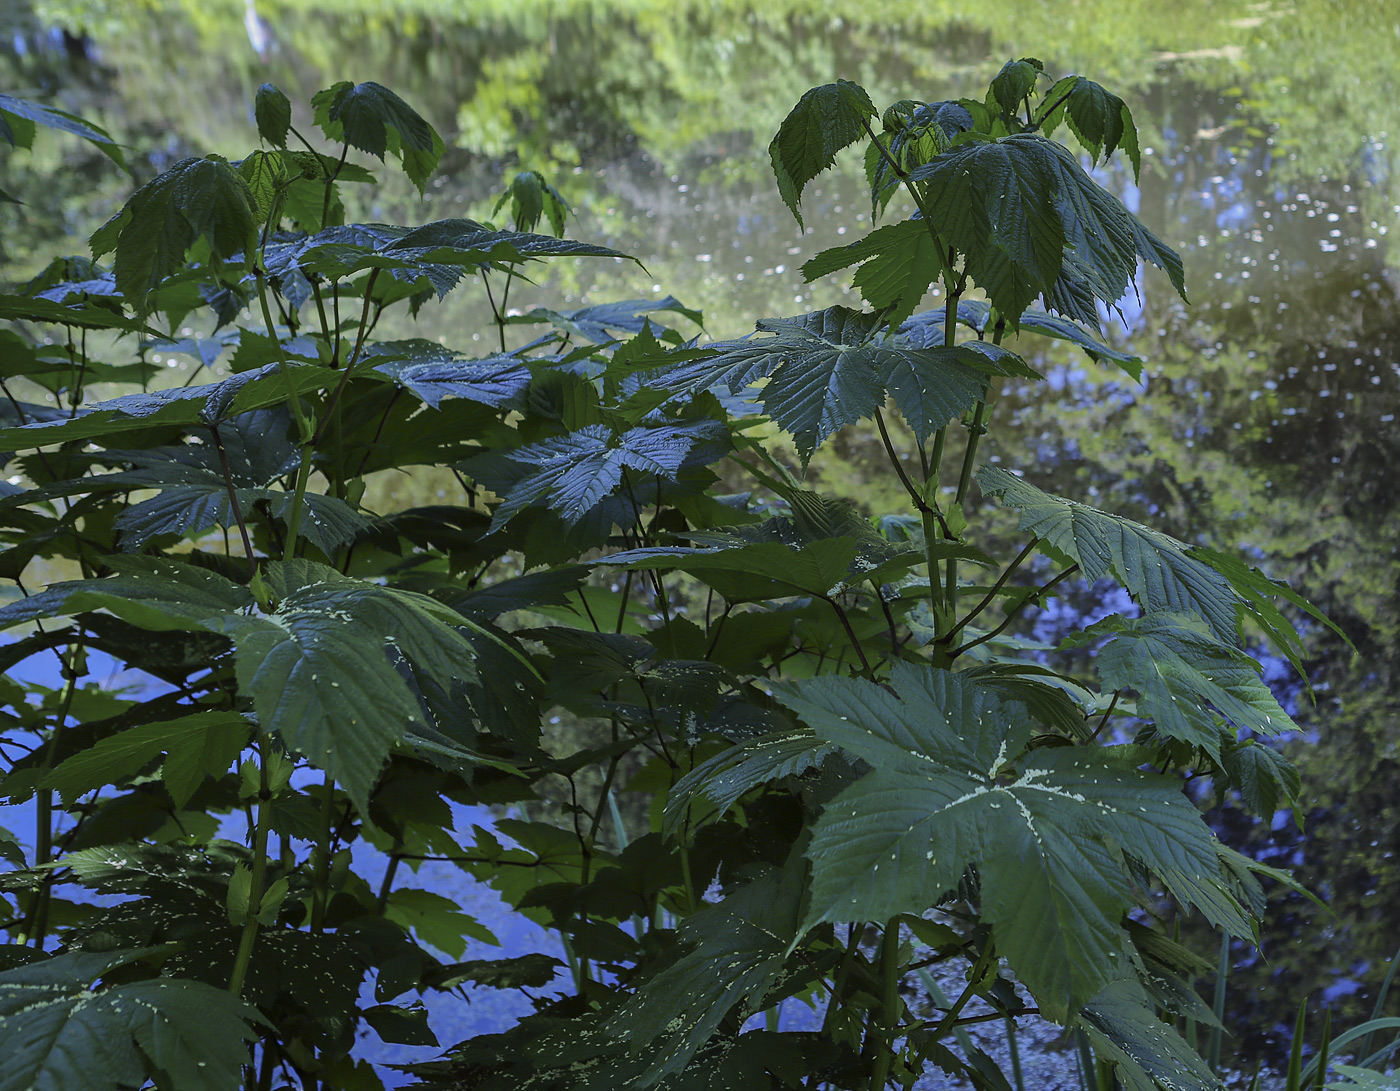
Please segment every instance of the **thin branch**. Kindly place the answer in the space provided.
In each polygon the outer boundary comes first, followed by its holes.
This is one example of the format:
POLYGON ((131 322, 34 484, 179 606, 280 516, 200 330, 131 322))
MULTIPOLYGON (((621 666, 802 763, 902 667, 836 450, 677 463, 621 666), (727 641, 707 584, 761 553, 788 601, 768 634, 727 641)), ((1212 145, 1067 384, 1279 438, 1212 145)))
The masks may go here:
POLYGON ((1043 586, 1035 589, 1014 606, 1002 623, 983 635, 952 651, 949 656, 954 658, 979 645, 999 635, 1016 619, 1024 608, 1043 595, 1056 585, 1079 571, 1079 565, 1075 564, 1056 576, 1043 586))
POLYGON ((995 599, 1010 577, 1031 553, 1039 542, 1039 538, 1033 536, 1030 540, 1004 571, 981 601, 960 621, 942 638, 948 643, 962 629, 985 610, 995 599))

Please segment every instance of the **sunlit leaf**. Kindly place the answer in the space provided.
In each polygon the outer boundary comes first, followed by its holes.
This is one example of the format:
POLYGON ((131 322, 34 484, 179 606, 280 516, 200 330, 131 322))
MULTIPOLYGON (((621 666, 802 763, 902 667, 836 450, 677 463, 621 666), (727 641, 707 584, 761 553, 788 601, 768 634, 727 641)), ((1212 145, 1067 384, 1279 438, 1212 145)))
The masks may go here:
POLYGON ((845 79, 808 90, 784 120, 769 146, 770 158, 782 199, 803 227, 800 206, 801 196, 806 184, 834 163, 836 153, 860 139, 865 131, 864 123, 878 114, 865 89, 845 79))

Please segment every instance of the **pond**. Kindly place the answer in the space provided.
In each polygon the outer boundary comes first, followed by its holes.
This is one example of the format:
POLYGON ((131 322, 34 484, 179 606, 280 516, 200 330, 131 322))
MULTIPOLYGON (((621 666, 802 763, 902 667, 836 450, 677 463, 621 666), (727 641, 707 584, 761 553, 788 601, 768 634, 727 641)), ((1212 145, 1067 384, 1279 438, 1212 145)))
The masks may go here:
MULTIPOLYGON (((394 181, 350 216, 405 224, 460 214, 488 218, 498 185, 520 168, 544 171, 573 207, 569 236, 621 248, 643 264, 568 267, 510 300, 514 309, 672 295, 704 313, 707 336, 740 336, 760 318, 828 307, 847 295, 838 279, 806 285, 798 269, 810 255, 866 231, 871 217, 858 162, 848 162, 808 191, 804 234, 777 198, 765 145, 804 89, 839 76, 863 82, 878 103, 974 94, 1007 58, 1034 54, 1053 72, 1082 71, 1127 98, 1142 134, 1142 178, 1116 167, 1098 176, 1186 260, 1189 307, 1154 274, 1105 321, 1110 340, 1147 359, 1143 383, 1025 343, 1051 388, 1007 388, 995 405, 988 457, 1031 467, 1041 487, 1141 519, 1186 540, 1235 551, 1299 588, 1345 628, 1360 654, 1321 632, 1310 633, 1312 700, 1299 680, 1276 673, 1307 733, 1293 748, 1312 806, 1302 835, 1287 817, 1252 825, 1227 801, 1202 801, 1234 844, 1294 872, 1331 905, 1336 921, 1302 899, 1276 896, 1261 958, 1239 947, 1231 1010, 1247 1045, 1266 1042, 1305 995, 1335 1005, 1344 1024, 1364 1017, 1400 931, 1400 738, 1395 675, 1400 658, 1400 309, 1400 266, 1391 240, 1400 228, 1400 111, 1383 73, 1400 71, 1400 25, 1385 4, 1323 0, 1272 2, 889 3, 880 8, 828 1, 499 0, 305 3, 38 1, 8 6, 0 30, 0 81, 6 91, 50 101, 104 123, 125 145, 139 181, 185 154, 241 155, 252 147, 251 94, 263 79, 279 84, 301 111, 312 92, 339 79, 376 80, 400 93, 442 131, 450 151, 424 198, 394 181)), ((0 276, 22 280, 47 258, 55 232, 72 235, 72 250, 124 200, 132 183, 89 149, 54 139, 0 163, 0 188, 28 202, 0 210, 0 276)), ((811 469, 819 487, 858 498, 872 515, 898 496, 869 435, 843 435, 811 469)), ((494 337, 484 301, 467 290, 424 312, 417 336, 441 336, 460 346, 494 337)), ((1082 587, 1051 603, 1036 621, 1038 635, 1062 633, 1095 608, 1095 588, 1082 587)), ((424 483, 384 484, 383 502, 407 504, 424 483)))

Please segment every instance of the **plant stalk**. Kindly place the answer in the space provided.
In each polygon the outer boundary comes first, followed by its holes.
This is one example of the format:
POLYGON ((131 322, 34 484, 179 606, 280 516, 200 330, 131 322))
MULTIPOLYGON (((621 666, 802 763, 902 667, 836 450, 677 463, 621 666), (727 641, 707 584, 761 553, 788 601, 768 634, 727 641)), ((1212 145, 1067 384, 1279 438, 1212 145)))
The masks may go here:
POLYGON ((270 824, 270 802, 272 795, 270 786, 266 736, 259 733, 259 780, 258 811, 254 833, 253 862, 247 915, 227 990, 236 997, 241 996, 259 930, 258 916, 266 880, 267 847, 270 824))

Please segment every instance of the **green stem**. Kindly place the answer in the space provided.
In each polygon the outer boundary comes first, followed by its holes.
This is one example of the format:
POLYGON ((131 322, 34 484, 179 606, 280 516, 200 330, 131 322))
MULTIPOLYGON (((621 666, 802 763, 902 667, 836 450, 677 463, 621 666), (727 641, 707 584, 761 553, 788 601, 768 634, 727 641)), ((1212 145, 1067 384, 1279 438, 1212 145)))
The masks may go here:
POLYGON ((889 460, 918 511, 923 512, 928 505, 921 492, 915 487, 895 449, 881 411, 877 409, 874 416, 881 439, 889 460))
POLYGON ((376 899, 376 910, 381 916, 385 912, 392 889, 394 880, 402 858, 399 853, 403 846, 401 839, 396 839, 389 855, 388 863, 376 899))
POLYGON ((959 505, 963 503, 969 490, 971 475, 981 437, 987 432, 986 419, 987 406, 985 400, 979 400, 976 404, 972 420, 968 427, 969 437, 960 474, 955 501, 959 505))
POLYGON ((209 425, 221 467, 232 511, 249 564, 256 571, 257 561, 235 486, 230 465, 217 423, 209 425))
POLYGON ((979 637, 961 646, 949 653, 951 658, 955 658, 969 650, 997 636, 1007 628, 1027 605, 1040 598, 1052 588, 1079 571, 1079 564, 1074 564, 1057 575, 1041 587, 1033 589, 1014 606, 1003 621, 993 629, 979 637))
POLYGON ((881 966, 881 999, 874 1062, 869 1086, 871 1091, 882 1091, 888 1082, 894 1054, 894 1045, 902 1011, 898 990, 900 975, 899 942, 900 928, 896 918, 886 924, 882 938, 880 958, 881 966))
POLYGON ((1034 550, 1039 541, 1038 537, 1032 537, 999 577, 992 587, 978 604, 948 632, 943 639, 948 642, 968 624, 982 613, 995 599, 1010 577, 1034 550))
POLYGON ((324 778, 319 832, 320 838, 316 847, 313 865, 313 893, 310 929, 314 934, 323 931, 330 896, 329 885, 330 881, 332 828, 335 814, 334 801, 334 779, 328 772, 324 778))
POLYGON ((831 988, 829 1002, 823 1018, 821 1033, 825 1036, 832 1032, 834 1019, 841 1006, 839 1002, 842 996, 858 951, 860 938, 864 930, 864 924, 852 923, 849 931, 847 945, 837 969, 831 988))
POLYGON ((259 269, 256 279, 261 308, 269 338, 273 339, 279 345, 278 358, 279 369, 285 380, 288 391, 288 401, 298 428, 298 434, 304 444, 312 437, 312 429, 303 408, 300 396, 297 392, 277 333, 268 298, 265 274, 259 269))
POLYGON ((862 666, 862 672, 864 676, 873 680, 873 671, 863 649, 862 644, 853 630, 846 612, 834 598, 826 596, 821 596, 835 611, 854 651, 862 666))
POLYGON ((284 562, 294 559, 299 539, 299 530, 311 468, 312 445, 308 444, 301 447, 300 458, 291 509, 288 519, 287 532, 283 558, 284 562))
POLYGON ((361 315, 355 344, 341 376, 329 399, 320 424, 308 442, 314 447, 318 445, 331 421, 338 418, 336 411, 345 388, 360 358, 369 325, 369 315, 373 302, 372 291, 380 269, 376 268, 371 270, 366 283, 361 315))
MULTIPOLYGON (((53 766, 57 755, 58 740, 70 712, 75 695, 79 676, 77 660, 81 645, 70 643, 67 660, 62 660, 65 683, 64 695, 55 716, 53 731, 46 745, 39 775, 42 780, 53 766)), ((53 852, 52 826, 53 820, 53 792, 46 789, 36 791, 36 840, 35 863, 39 866, 47 863, 53 852)), ((49 906, 52 895, 53 873, 51 869, 45 875, 39 890, 35 893, 29 913, 28 935, 21 938, 21 942, 28 940, 37 948, 42 948, 47 931, 49 906)))
POLYGON ((227 990, 236 997, 241 995, 255 945, 259 927, 258 917, 266 879, 267 846, 270 823, 270 802, 272 795, 270 786, 266 737, 259 734, 259 778, 258 811, 254 834, 253 861, 248 907, 248 914, 240 940, 227 990))

